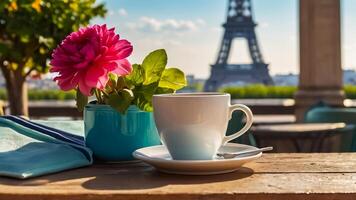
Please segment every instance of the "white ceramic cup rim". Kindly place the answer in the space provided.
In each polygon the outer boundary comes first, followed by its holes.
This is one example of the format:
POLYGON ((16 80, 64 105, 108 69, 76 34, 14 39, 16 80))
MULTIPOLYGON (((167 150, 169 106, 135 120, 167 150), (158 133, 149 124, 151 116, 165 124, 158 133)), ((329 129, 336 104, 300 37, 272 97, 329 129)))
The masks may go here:
POLYGON ((182 97, 180 98, 187 97, 191 98, 202 97, 223 97, 231 95, 227 93, 211 92, 199 92, 197 93, 179 93, 161 94, 156 94, 152 96, 155 97, 174 97, 172 98, 178 97, 182 97))

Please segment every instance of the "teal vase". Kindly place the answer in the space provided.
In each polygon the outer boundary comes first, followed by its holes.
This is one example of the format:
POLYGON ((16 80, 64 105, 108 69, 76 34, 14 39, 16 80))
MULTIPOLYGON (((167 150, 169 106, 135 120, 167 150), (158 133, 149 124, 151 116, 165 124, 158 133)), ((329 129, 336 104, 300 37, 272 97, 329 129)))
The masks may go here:
POLYGON ((92 150, 95 158, 104 161, 126 161, 135 160, 132 156, 133 151, 140 148, 149 146, 158 145, 160 144, 160 140, 152 113, 139 110, 137 106, 130 106, 124 115, 121 114, 108 105, 88 104, 84 110, 85 140, 86 146, 92 150))

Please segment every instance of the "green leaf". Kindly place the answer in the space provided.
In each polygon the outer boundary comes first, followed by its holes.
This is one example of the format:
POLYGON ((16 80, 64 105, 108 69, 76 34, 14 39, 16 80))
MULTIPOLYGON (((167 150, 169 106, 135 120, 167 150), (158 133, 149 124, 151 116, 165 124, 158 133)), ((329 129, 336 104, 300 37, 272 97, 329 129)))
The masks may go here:
POLYGON ((186 86, 187 84, 186 78, 183 72, 180 70, 176 68, 168 68, 163 71, 162 76, 159 83, 159 87, 172 89, 174 90, 178 90, 186 86))
POLYGON ((140 110, 148 112, 152 112, 153 110, 152 101, 142 100, 136 105, 138 106, 140 110))
POLYGON ((155 82, 159 81, 164 70, 167 64, 167 55, 165 50, 164 49, 160 49, 152 52, 145 58, 142 64, 142 66, 145 72, 145 79, 143 83, 144 85, 148 85, 155 82))
POLYGON ((146 100, 151 101, 154 94, 155 94, 156 90, 158 87, 158 83, 153 83, 149 85, 144 85, 141 87, 141 91, 143 94, 146 100))
POLYGON ((155 94, 164 94, 173 93, 176 91, 174 89, 166 88, 162 88, 160 87, 156 89, 155 94))
POLYGON ((119 93, 113 92, 115 93, 110 94, 107 102, 110 106, 119 112, 123 114, 125 114, 126 111, 131 104, 131 103, 134 98, 132 91, 127 89, 123 89, 119 93))
POLYGON ((29 43, 30 39, 30 36, 28 35, 22 34, 24 35, 20 35, 20 41, 24 43, 29 43))
POLYGON ((9 53, 9 46, 8 48, 7 44, 0 42, 0 55, 4 56, 5 55, 9 53))
POLYGON ((116 74, 110 73, 108 74, 109 80, 106 85, 105 88, 105 92, 108 93, 112 93, 117 84, 118 76, 116 74))
POLYGON ((109 73, 109 80, 114 84, 112 85, 116 85, 118 78, 119 77, 115 74, 111 73, 109 73))
POLYGON ((88 101, 88 97, 82 94, 79 89, 77 89, 76 94, 76 101, 77 109, 81 112, 83 111, 85 106, 87 105, 88 101))
POLYGON ((139 94, 138 93, 137 98, 135 98, 134 104, 139 107, 140 110, 144 111, 151 112, 153 111, 152 100, 147 100, 144 96, 143 94, 139 94))
POLYGON ((155 94, 158 87, 158 83, 157 82, 149 85, 143 85, 135 87, 135 91, 134 89, 135 95, 135 99, 134 104, 138 106, 141 110, 150 112, 153 110, 152 107, 152 98, 154 94, 155 94))
POLYGON ((139 85, 143 83, 144 81, 145 76, 145 72, 142 66, 138 64, 135 64, 131 67, 133 67, 133 69, 131 73, 129 75, 125 76, 125 81, 130 87, 139 85))
POLYGON ((126 85, 125 81, 123 77, 118 77, 117 84, 116 83, 116 88, 117 90, 121 90, 125 88, 126 86, 126 85))

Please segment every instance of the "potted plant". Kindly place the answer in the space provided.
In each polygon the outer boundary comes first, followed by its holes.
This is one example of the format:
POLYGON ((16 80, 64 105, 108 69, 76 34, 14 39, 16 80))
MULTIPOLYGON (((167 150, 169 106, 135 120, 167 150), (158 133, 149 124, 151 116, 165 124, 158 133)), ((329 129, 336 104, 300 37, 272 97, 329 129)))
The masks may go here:
POLYGON ((92 149, 95 157, 107 161, 124 161, 134 159, 131 155, 134 150, 142 147, 161 144, 152 113, 152 98, 153 94, 172 93, 186 86, 185 74, 177 68, 166 68, 167 62, 167 56, 164 48, 152 52, 145 58, 141 64, 130 64, 127 58, 132 52, 133 48, 129 41, 122 39, 111 29, 107 29, 106 25, 94 25, 82 29, 69 35, 63 41, 53 52, 50 71, 58 74, 54 79, 62 90, 68 90, 77 89, 77 106, 80 111, 84 111, 85 138, 87 147, 92 149), (95 96, 96 100, 87 103, 90 96, 95 96))

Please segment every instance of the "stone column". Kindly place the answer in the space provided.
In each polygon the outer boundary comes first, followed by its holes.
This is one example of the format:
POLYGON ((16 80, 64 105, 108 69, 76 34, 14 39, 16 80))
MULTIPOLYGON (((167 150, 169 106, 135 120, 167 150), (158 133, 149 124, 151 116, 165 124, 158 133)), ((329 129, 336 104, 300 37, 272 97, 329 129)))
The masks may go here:
POLYGON ((342 79, 341 54, 340 14, 340 0, 299 0, 300 40, 300 68, 299 85, 298 90, 295 96, 296 104, 296 117, 299 122, 303 120, 305 111, 311 106, 322 100, 328 104, 336 106, 343 106, 344 93, 342 89, 343 84, 342 79))

